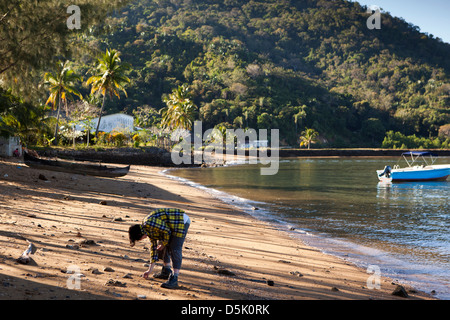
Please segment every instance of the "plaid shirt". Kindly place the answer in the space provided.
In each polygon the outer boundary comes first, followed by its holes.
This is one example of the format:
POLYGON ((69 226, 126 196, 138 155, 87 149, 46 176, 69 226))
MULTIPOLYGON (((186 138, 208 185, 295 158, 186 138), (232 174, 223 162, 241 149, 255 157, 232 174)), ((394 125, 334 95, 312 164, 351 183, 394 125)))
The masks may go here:
POLYGON ((157 250, 158 240, 160 240, 164 246, 167 246, 169 242, 170 236, 180 237, 184 237, 184 211, 179 209, 162 208, 153 211, 145 218, 141 226, 143 233, 147 234, 152 245, 150 253, 151 255, 151 263, 158 261, 158 254, 157 250))

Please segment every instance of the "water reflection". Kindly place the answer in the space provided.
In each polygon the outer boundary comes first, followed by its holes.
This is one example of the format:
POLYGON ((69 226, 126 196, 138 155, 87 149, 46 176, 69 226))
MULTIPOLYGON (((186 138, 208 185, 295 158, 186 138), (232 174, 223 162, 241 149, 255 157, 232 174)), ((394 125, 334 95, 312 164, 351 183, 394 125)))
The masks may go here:
POLYGON ((423 182, 419 183, 415 182, 403 183, 378 183, 377 190, 377 199, 385 200, 380 203, 386 203, 401 207, 410 208, 414 214, 419 208, 422 212, 447 213, 443 211, 448 209, 448 199, 450 192, 450 182, 444 181, 446 182, 423 182))

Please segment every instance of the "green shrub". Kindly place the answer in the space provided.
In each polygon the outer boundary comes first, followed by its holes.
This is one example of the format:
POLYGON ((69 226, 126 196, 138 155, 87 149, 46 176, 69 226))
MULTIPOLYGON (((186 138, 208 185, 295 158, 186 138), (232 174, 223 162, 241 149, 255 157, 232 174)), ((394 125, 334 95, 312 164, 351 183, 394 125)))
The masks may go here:
POLYGON ((398 149, 396 148, 405 149, 445 149, 449 147, 449 138, 445 139, 445 141, 443 137, 432 137, 428 138, 422 137, 417 137, 416 135, 412 135, 406 136, 400 132, 388 131, 382 143, 381 147, 389 149, 398 149))

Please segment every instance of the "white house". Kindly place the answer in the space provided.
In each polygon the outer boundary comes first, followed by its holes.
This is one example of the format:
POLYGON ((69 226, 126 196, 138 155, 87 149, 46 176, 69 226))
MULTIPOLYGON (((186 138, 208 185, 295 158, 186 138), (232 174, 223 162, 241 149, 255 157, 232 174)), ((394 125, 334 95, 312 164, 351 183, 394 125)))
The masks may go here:
MULTIPOLYGON (((134 132, 134 116, 118 113, 116 114, 102 116, 100 123, 99 131, 105 132, 109 133, 113 131, 124 132, 134 132)), ((91 124, 92 132, 96 130, 99 118, 95 118, 91 120, 91 124)), ((83 124, 86 121, 82 121, 81 124, 76 126, 76 130, 82 131, 86 130, 83 124)))
POLYGON ((17 149, 19 157, 22 153, 22 146, 21 146, 19 137, 10 137, 12 136, 5 138, 0 136, 0 156, 5 156, 9 157, 13 156, 15 149, 16 151, 17 149))
POLYGON ((268 146, 268 140, 251 140, 246 143, 238 145, 238 149, 257 148, 267 148, 268 146))

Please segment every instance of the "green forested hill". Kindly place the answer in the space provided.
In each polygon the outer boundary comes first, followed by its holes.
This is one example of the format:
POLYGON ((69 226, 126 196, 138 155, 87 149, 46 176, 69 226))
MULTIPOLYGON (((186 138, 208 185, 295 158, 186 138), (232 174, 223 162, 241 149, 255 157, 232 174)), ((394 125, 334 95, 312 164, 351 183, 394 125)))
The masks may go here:
MULTIPOLYGON (((329 1, 319 0, 135 0, 84 33, 79 33, 76 38, 92 49, 104 50, 109 47, 120 51, 122 60, 132 65, 129 75, 132 82, 127 88, 128 96, 106 102, 109 112, 125 111, 130 114, 137 107, 147 105, 160 110, 164 105, 161 97, 183 83, 188 84, 192 90, 198 110, 198 119, 203 120, 203 128, 211 128, 221 123, 229 127, 279 128, 284 143, 293 145, 297 143, 298 136, 305 127, 317 129, 323 143, 333 147, 349 147, 380 146, 388 131, 424 137, 437 137, 440 127, 450 123, 450 45, 422 32, 415 26, 383 12, 381 19, 381 29, 368 30, 366 22, 371 14, 357 3, 341 0, 329 1)), ((73 59, 81 73, 86 73, 94 61, 91 57, 74 54, 73 59)))
POLYGON ((222 123, 235 127, 279 128, 285 141, 294 144, 297 135, 305 126, 315 128, 331 146, 379 146, 388 130, 399 131, 406 135, 437 136, 439 127, 450 122, 450 45, 421 32, 413 25, 383 13, 381 30, 369 30, 365 24, 371 14, 357 3, 345 1, 299 0, 256 0, 160 1, 140 0, 133 3, 104 22, 109 34, 91 39, 100 49, 107 45, 120 51, 123 60, 132 64, 133 85, 128 88, 128 100, 116 101, 114 108, 130 110, 139 105, 149 105, 158 109, 163 106, 161 95, 169 92, 179 84, 186 83, 193 89, 200 119, 209 127, 222 123))

